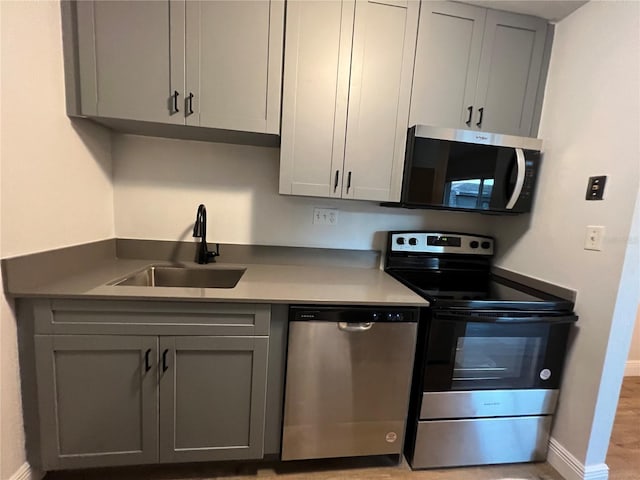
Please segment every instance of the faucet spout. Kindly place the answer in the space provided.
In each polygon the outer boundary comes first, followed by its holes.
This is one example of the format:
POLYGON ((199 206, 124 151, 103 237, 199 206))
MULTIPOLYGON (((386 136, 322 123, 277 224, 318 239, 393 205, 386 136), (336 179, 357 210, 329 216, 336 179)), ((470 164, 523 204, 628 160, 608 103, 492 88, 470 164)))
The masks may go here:
POLYGON ((219 256, 219 244, 216 243, 216 252, 209 252, 206 240, 206 227, 207 219, 206 208, 204 204, 200 204, 198 208, 193 231, 193 237, 202 239, 198 247, 197 252, 196 261, 200 264, 208 264, 210 261, 215 262, 215 257, 219 256))

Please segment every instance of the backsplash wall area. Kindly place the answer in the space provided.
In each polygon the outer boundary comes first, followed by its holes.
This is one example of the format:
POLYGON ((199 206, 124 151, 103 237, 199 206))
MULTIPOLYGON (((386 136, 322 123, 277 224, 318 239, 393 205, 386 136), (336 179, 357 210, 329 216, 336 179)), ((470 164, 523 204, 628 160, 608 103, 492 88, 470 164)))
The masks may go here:
POLYGON ((382 250, 386 245, 385 231, 395 229, 436 229, 480 233, 490 233, 493 217, 472 213, 397 209, 380 206, 373 202, 351 201, 306 197, 283 196, 278 194, 279 149, 114 134, 112 150, 114 174, 114 200, 116 237, 123 238, 177 240, 190 240, 197 207, 200 203, 206 204, 208 217, 207 238, 209 242, 315 247, 364 250, 382 250), (317 225, 312 224, 314 207, 338 209, 338 225, 317 225))

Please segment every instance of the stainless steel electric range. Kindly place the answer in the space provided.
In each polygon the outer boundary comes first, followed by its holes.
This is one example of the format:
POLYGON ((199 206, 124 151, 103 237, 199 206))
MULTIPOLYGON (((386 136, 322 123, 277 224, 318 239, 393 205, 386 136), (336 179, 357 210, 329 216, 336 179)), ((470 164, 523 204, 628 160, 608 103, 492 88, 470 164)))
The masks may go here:
POLYGON ((569 330, 578 317, 573 312, 573 302, 497 276, 490 272, 495 240, 487 236, 440 232, 389 232, 385 271, 430 301, 431 306, 421 311, 404 454, 414 469, 471 465, 540 461, 546 458, 550 428, 557 401, 569 330))

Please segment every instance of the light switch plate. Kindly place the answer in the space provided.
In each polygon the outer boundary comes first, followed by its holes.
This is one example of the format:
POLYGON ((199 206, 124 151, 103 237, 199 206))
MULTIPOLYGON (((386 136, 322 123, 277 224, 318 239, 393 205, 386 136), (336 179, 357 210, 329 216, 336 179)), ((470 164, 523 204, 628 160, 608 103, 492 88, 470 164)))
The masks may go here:
POLYGON ((588 178, 589 180, 586 195, 586 200, 603 200, 604 190, 607 178, 607 176, 593 176, 588 178))
POLYGON ((602 246, 603 240, 605 233, 605 226, 587 226, 585 240, 584 249, 587 250, 602 251, 602 246))

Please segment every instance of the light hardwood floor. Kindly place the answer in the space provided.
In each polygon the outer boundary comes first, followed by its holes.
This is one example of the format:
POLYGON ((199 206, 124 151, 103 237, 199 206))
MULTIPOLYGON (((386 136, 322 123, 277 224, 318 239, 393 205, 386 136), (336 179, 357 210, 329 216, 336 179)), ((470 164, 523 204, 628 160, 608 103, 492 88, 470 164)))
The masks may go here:
POLYGON ((640 377, 625 377, 620 397, 606 462, 610 469, 610 480, 640 480, 640 377))
MULTIPOLYGON (((343 460, 325 460, 281 463, 207 464, 195 464, 180 466, 161 466, 109 469, 88 471, 48 473, 44 480, 237 480, 562 480, 561 476, 549 465, 545 463, 415 471, 411 471, 405 462, 396 467, 390 460, 382 458, 366 458, 343 460)), ((640 377, 627 377, 624 381, 607 459, 610 470, 610 480, 640 480, 640 377)))

